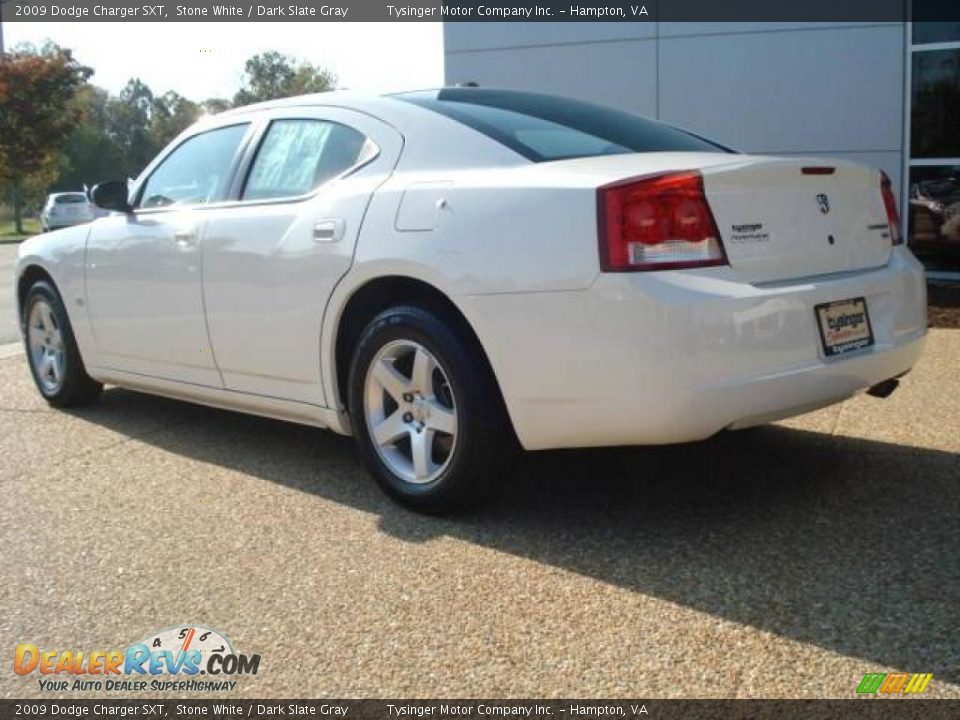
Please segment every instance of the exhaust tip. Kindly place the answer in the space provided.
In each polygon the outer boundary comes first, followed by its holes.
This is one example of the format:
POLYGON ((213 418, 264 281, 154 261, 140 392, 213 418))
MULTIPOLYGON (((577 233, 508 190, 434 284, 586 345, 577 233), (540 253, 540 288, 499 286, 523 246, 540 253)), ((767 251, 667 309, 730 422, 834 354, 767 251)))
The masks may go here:
POLYGON ((882 399, 889 397, 899 386, 899 380, 895 378, 891 378, 870 387, 866 392, 870 396, 882 399))

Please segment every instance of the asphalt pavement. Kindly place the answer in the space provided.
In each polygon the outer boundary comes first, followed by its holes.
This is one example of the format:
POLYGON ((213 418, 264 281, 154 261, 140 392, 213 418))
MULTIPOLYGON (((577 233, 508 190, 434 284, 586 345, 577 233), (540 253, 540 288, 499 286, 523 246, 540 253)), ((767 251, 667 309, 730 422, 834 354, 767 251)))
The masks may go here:
POLYGON ((30 642, 49 649, 113 649, 139 640, 155 629, 195 622, 221 630, 241 652, 262 655, 259 674, 239 678, 234 697, 852 697, 865 672, 933 672, 926 696, 960 698, 960 379, 960 330, 933 330, 925 357, 889 400, 862 397, 794 420, 686 446, 533 453, 519 459, 496 502, 460 519, 430 519, 397 508, 369 481, 348 440, 328 432, 112 389, 90 408, 62 413, 46 407, 33 388, 22 356, 0 360, 0 648, 9 655, 0 672, 0 697, 41 696, 37 675, 18 677, 10 669, 15 643, 30 642))

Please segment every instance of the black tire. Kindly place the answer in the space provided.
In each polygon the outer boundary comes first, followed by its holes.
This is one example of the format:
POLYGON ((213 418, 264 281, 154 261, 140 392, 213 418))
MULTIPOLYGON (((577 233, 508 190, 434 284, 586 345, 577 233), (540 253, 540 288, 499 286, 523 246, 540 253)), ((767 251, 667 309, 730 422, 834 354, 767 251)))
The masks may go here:
POLYGON ((56 407, 68 407, 86 404, 96 399, 102 390, 102 384, 90 378, 86 372, 62 299, 52 284, 44 280, 39 280, 32 285, 27 294, 21 319, 26 353, 29 367, 37 388, 49 404, 56 407), (61 380, 58 387, 51 389, 41 381, 31 350, 27 324, 34 306, 42 300, 49 306, 62 339, 64 365, 61 380))
POLYGON ((383 490, 392 498, 405 507, 428 514, 447 514, 472 507, 488 497, 496 487, 504 466, 514 448, 509 422, 494 378, 474 341, 457 328, 457 323, 445 321, 440 314, 422 307, 404 305, 385 310, 372 319, 364 330, 356 347, 350 369, 348 401, 353 432, 361 456, 383 490), (424 484, 406 481, 382 459, 368 428, 364 399, 368 368, 382 348, 395 341, 411 341, 425 347, 440 366, 448 381, 454 399, 456 420, 456 439, 445 466, 437 477, 424 484))

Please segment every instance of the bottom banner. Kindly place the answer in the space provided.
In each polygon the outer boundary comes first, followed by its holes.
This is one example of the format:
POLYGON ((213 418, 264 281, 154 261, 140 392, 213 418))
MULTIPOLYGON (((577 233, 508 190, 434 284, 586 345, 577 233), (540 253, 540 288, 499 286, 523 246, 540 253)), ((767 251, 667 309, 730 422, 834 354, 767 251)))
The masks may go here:
POLYGON ((348 718, 352 720, 420 720, 424 718, 439 720, 502 720, 506 718, 525 718, 531 720, 603 720, 610 718, 637 720, 643 718, 713 720, 794 720, 818 720, 920 718, 927 720, 954 720, 960 716, 960 700, 896 700, 875 698, 850 700, 456 700, 130 700, 122 699, 69 701, 0 700, 0 719, 29 718, 33 720, 64 720, 76 718, 220 719, 237 718, 348 718))

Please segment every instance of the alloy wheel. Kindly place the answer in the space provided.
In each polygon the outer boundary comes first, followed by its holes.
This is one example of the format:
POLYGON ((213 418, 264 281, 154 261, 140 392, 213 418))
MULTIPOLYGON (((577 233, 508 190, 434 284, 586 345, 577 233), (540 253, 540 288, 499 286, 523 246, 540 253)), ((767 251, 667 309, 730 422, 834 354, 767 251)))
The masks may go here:
POLYGON ((450 463, 456 449, 458 424, 454 394, 447 373, 432 353, 421 344, 411 340, 395 340, 381 347, 367 369, 364 385, 364 415, 371 441, 382 462, 399 478, 413 484, 427 484, 436 479, 450 463))
POLYGON ((62 333, 51 305, 43 299, 35 301, 30 311, 27 324, 27 337, 31 363, 42 388, 48 394, 56 393, 60 389, 64 378, 66 358, 62 333))

